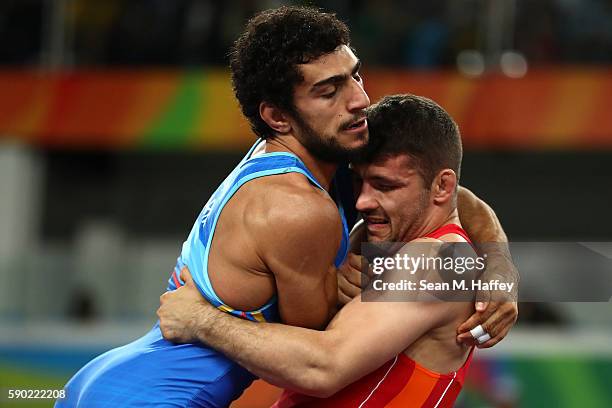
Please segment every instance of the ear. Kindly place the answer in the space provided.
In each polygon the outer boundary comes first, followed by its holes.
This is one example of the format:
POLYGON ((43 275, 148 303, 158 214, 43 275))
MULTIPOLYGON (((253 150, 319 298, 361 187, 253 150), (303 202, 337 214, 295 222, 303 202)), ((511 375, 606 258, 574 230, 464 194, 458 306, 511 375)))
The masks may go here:
POLYGON ((291 125, 286 114, 281 110, 274 105, 267 102, 261 102, 259 108, 259 112, 260 116, 273 131, 280 134, 285 134, 289 133, 291 129, 291 125))
POLYGON ((441 205, 447 203, 455 198, 457 189, 457 177, 455 172, 451 169, 444 169, 435 177, 432 186, 434 204, 441 205))

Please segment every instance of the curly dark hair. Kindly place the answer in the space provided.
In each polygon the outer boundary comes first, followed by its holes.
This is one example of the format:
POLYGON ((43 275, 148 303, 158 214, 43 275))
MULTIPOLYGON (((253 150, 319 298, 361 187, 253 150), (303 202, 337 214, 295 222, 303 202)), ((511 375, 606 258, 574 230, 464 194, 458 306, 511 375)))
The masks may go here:
POLYGON ((284 6, 279 8, 261 12, 253 17, 247 24, 245 30, 235 42, 230 53, 230 64, 233 88, 244 114, 250 122, 253 130, 258 136, 265 138, 273 135, 273 130, 260 118, 259 107, 261 102, 266 101, 290 113, 295 113, 293 98, 294 87, 304 80, 296 64, 304 64, 331 52, 341 45, 349 45, 349 28, 333 14, 323 12, 315 8, 292 6, 284 6))
POLYGON ((453 169, 459 180, 462 157, 462 147, 461 138, 458 126, 452 118, 445 110, 432 100, 424 97, 408 94, 386 96, 367 109, 370 143, 365 153, 359 161, 370 162, 378 158, 406 154, 415 160, 416 166, 427 187, 430 186, 438 172, 445 168, 453 169))

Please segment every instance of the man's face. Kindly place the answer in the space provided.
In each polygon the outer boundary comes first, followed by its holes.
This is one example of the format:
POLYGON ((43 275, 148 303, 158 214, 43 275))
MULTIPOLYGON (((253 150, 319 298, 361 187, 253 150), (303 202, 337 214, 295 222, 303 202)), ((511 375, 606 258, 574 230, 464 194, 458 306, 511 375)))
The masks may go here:
POLYGON ((422 218, 430 204, 430 191, 425 185, 423 179, 414 166, 413 161, 409 156, 404 154, 395 156, 379 158, 372 163, 358 165, 354 167, 361 185, 360 192, 356 205, 357 210, 362 213, 367 229, 368 242, 391 241, 405 241, 413 239, 415 234, 423 222, 422 218))
POLYGON ((368 129, 364 109, 369 106, 370 101, 363 87, 363 81, 359 74, 360 62, 348 46, 342 45, 334 51, 308 63, 299 65, 304 81, 295 87, 294 94, 294 105, 296 109, 293 126, 296 131, 296 137, 316 158, 331 162, 344 161, 366 146, 368 139, 368 129))

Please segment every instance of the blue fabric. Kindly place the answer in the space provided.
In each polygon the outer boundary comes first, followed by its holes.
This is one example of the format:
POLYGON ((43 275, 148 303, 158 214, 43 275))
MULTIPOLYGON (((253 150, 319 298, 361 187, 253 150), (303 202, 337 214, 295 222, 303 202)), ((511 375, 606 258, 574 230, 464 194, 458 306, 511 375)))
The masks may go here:
MULTIPOLYGON (((80 370, 66 386, 67 397, 55 405, 59 408, 80 406, 85 408, 111 407, 224 407, 240 396, 255 378, 250 372, 207 346, 191 344, 177 345, 163 339, 157 323, 147 335, 127 345, 110 351, 96 358, 80 370)), ((270 175, 297 172, 305 175, 313 185, 322 188, 298 157, 289 153, 266 153, 250 159, 254 146, 209 199, 196 220, 188 237, 184 243, 173 274, 169 280, 168 290, 176 290, 174 279, 179 277, 181 267, 187 265, 199 290, 205 298, 217 307, 223 304, 211 285, 208 275, 208 256, 216 224, 223 207, 242 185, 253 179, 270 175)), ((229 313, 254 320, 252 313, 260 312, 267 321, 277 321, 279 316, 275 297, 257 311, 233 311, 229 313)), ((344 261, 348 247, 348 232, 343 206, 340 202, 339 208, 344 228, 342 242, 335 260, 337 267, 344 261)))
POLYGON ((125 346, 106 352, 83 367, 66 385, 66 398, 56 403, 56 408, 75 407, 94 408, 143 407, 225 407, 240 396, 256 377, 237 364, 211 349, 190 344, 178 345, 164 340, 157 323, 147 335, 125 346))

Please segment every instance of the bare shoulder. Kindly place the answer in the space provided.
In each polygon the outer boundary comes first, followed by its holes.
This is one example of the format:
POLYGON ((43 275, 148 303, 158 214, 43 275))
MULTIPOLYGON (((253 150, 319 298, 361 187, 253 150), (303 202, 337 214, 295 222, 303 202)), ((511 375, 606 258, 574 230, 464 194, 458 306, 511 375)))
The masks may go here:
MULTIPOLYGON (((462 237, 448 235, 439 238, 421 237, 404 244, 396 253, 401 259, 409 260, 411 267, 407 269, 400 268, 392 271, 391 278, 395 280, 404 279, 414 282, 419 289, 414 295, 416 299, 421 299, 430 303, 437 308, 446 309, 454 303, 450 290, 454 280, 462 277, 465 271, 464 265, 465 259, 472 258, 475 254, 471 248, 462 237), (454 265, 464 268, 462 272, 453 272, 454 265)), ((455 308, 450 307, 450 311, 455 308)))
POLYGON ((296 232, 305 237, 316 237, 321 240, 339 240, 341 236, 342 222, 336 205, 327 193, 313 185, 303 175, 295 173, 271 176, 251 182, 253 189, 250 201, 248 228, 261 237, 274 237, 277 243, 285 237, 294 242, 296 232))

